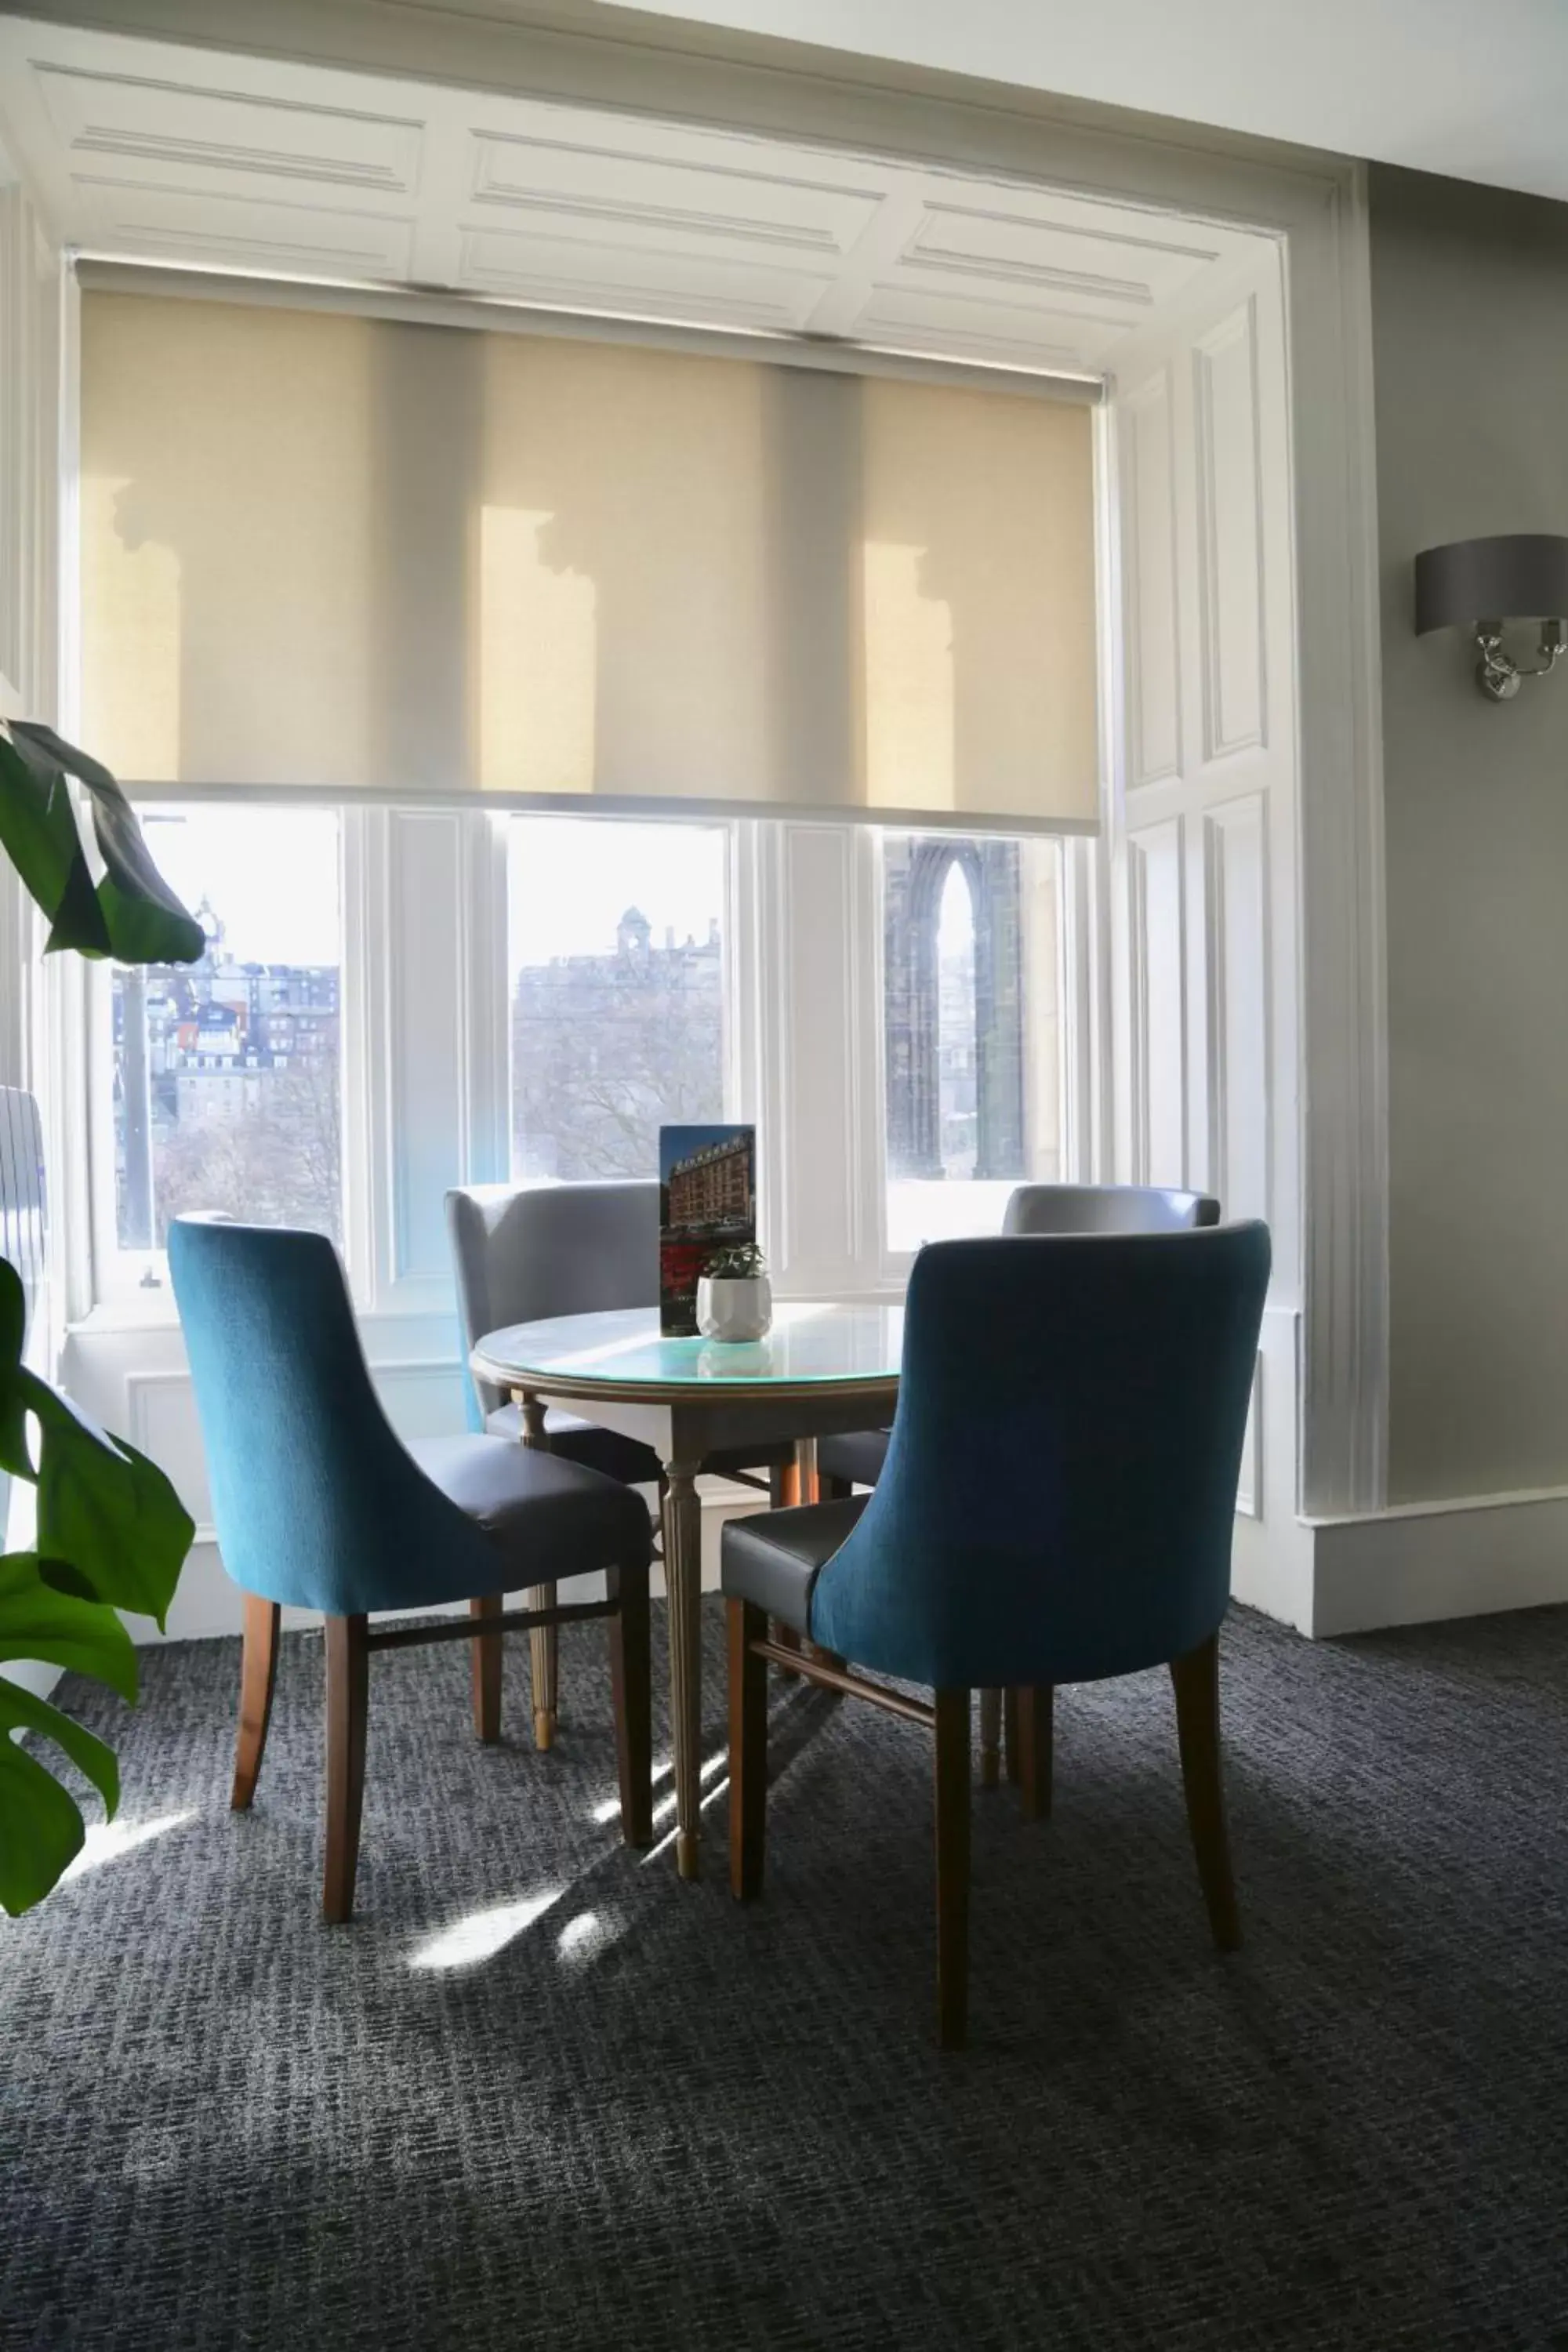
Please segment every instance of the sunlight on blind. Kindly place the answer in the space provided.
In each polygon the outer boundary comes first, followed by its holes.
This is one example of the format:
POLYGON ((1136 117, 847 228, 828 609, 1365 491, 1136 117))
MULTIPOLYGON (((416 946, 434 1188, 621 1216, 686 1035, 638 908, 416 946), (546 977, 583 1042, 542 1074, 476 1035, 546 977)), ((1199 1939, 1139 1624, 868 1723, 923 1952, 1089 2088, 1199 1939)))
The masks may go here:
POLYGON ((94 750, 132 782, 321 786, 330 789, 710 803, 850 814, 952 814, 975 825, 1090 824, 1097 814, 1092 477, 1088 413, 1040 400, 652 350, 159 297, 85 295, 82 378, 84 734, 94 750))

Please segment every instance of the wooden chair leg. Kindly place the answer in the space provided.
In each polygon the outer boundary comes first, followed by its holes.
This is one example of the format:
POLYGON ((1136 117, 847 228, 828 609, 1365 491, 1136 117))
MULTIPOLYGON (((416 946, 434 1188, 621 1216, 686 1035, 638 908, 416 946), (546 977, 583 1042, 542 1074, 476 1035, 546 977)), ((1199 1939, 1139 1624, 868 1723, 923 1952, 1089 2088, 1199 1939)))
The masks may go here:
POLYGON ((1014 1748, 1016 1758, 1024 1819, 1030 1821, 1048 1817, 1052 1807, 1054 1704, 1054 1688, 1047 1685, 1023 1688, 1010 1694, 1016 1704, 1016 1730, 1014 1748))
MULTIPOLYGON (((501 1638, 497 1634, 475 1639, 472 1644, 472 1706, 474 1728, 480 1742, 493 1745, 500 1739, 503 1657, 501 1638)), ((502 1614, 505 1596, 499 1594, 476 1597, 470 1601, 470 1615, 478 1624, 502 1614)))
POLYGON ((327 1617, 325 1624, 326 1688, 327 1806, 323 1915, 330 1924, 345 1924, 352 1917, 362 1815, 368 1708, 367 1617, 357 1615, 327 1617))
POLYGON ((994 1789, 999 1785, 1002 1718, 1002 1692, 994 1688, 983 1688, 980 1694, 979 1709, 981 1764, 981 1784, 987 1789, 994 1789))
POLYGON ((1008 1687, 1003 1695, 1005 1773, 1009 1785, 1016 1786, 1021 1783, 1022 1775, 1019 1742, 1018 1694, 1016 1688, 1008 1687))
POLYGON ((767 1671, 765 1662, 754 1654, 750 1645, 763 1637, 768 1623, 764 1612, 733 1597, 728 1601, 730 1830, 731 1884, 732 1895, 739 1900, 751 1900, 761 1893, 764 1859, 767 1749, 767 1671))
POLYGON ((962 2048, 966 2037, 968 1975, 968 1922, 970 1859, 971 1695, 967 1688, 946 1688, 935 1693, 935 1835, 939 2042, 945 2049, 962 2048))
POLYGON ((1171 1665, 1187 1816, 1199 1874, 1215 1943, 1221 1951, 1237 1948, 1241 1937, 1225 1812, 1219 1721, 1218 1651, 1217 1634, 1171 1665))
MULTIPOLYGON (((554 1624, 532 1630, 529 1634, 532 1688, 533 1726, 536 1748, 542 1751, 552 1748, 558 1716, 559 1677, 558 1628, 554 1624)), ((556 1606, 557 1588, 552 1583, 529 1589, 525 1602, 530 1609, 543 1610, 556 1606)))
POLYGON ((240 1709, 237 1736, 231 1809, 247 1810, 252 1801, 265 1750, 276 1679, 280 1615, 280 1605, 250 1593, 244 1594, 244 1611, 240 1709))
POLYGON ((648 1570, 647 1566, 612 1570, 608 1580, 611 1597, 618 1599, 618 1610, 609 1622, 610 1659, 623 1838, 630 1847, 648 1847, 653 1842, 652 1801, 651 1657, 648 1570))

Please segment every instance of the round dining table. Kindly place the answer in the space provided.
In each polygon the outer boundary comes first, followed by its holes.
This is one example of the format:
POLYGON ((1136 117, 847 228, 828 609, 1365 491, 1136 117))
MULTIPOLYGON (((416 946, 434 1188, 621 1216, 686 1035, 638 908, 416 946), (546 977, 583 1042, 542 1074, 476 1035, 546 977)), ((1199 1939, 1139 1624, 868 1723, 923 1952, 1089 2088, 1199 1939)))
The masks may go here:
MULTIPOLYGON (((888 1425, 896 1402, 902 1338, 902 1303, 793 1301, 777 1305, 772 1329, 762 1340, 740 1343, 661 1335, 657 1307, 574 1315, 509 1327, 484 1335, 471 1351, 472 1369, 480 1379, 510 1393, 520 1403, 523 1444, 548 1448, 545 1408, 566 1404, 584 1419, 647 1444, 663 1465, 662 1537, 668 1621, 677 1865, 682 1878, 700 1873, 701 1687, 701 1517, 696 1481, 705 1461, 717 1451, 795 1443, 800 1500, 816 1496, 816 1443, 820 1436, 888 1425)), ((535 1710, 553 1724, 553 1645, 537 1632, 532 1638, 535 1710)), ((550 1607, 553 1596, 542 1586, 529 1595, 532 1606, 550 1607)))

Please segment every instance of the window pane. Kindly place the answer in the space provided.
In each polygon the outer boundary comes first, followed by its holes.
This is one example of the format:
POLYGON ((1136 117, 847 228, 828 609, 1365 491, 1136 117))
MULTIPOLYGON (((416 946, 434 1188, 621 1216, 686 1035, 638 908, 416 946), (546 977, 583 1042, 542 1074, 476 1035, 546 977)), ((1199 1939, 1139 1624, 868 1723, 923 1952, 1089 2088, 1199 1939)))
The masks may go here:
POLYGON ((176 891, 204 924, 209 947, 198 964, 116 970, 113 981, 114 1112, 117 1232, 121 1249, 163 1247, 171 1219, 187 1211, 219 1210, 253 1223, 288 1223, 317 1229, 342 1242, 341 1022, 342 931, 338 821, 332 811, 193 806, 141 812, 153 856, 176 891))
POLYGON ((510 939, 512 976, 512 1165, 515 1179, 658 1176, 658 1129, 662 1123, 709 1123, 724 1116, 724 919, 727 900, 728 836, 724 827, 520 815, 509 826, 510 939))
POLYGON ((1007 1197, 1018 1181, 1053 1180, 1060 1171, 1058 916, 1060 855, 1055 841, 887 833, 882 835, 888 1242, 895 1252, 912 1251, 924 1241, 998 1230, 1007 1197))

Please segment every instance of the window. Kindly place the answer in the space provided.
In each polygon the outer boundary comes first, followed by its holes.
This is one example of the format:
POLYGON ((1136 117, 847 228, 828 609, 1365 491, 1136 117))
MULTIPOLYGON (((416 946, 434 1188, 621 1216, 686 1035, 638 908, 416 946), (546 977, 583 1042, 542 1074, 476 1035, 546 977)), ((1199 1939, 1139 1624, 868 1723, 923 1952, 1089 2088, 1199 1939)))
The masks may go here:
POLYGON ((726 1106, 726 950, 730 834, 723 826, 519 815, 508 832, 513 1176, 571 1179, 658 1175, 658 1129, 662 1123, 707 1123, 722 1118, 726 1106))
POLYGON ((189 805, 140 811, 154 861, 207 931, 207 952, 195 965, 118 969, 112 975, 113 1234, 120 1252, 161 1251, 172 1219, 187 1211, 217 1210, 254 1222, 300 1223, 342 1239, 341 1016, 342 929, 338 816, 328 810, 189 805))
POLYGON ((929 1240, 998 1230, 1007 1196, 1019 1181, 1050 1181, 1061 1173, 1061 1108, 1058 1040, 1060 849, 1057 842, 889 832, 881 837, 887 1246, 900 1255, 929 1240))

